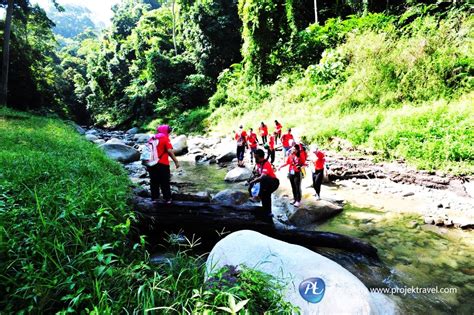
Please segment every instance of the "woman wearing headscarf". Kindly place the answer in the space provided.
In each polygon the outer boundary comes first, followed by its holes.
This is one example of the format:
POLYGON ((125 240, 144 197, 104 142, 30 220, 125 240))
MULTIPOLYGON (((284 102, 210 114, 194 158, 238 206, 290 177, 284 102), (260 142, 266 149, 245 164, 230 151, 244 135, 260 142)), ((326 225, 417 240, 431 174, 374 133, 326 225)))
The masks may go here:
POLYGON ((171 196, 170 179, 171 175, 170 170, 170 165, 169 156, 173 161, 177 169, 180 167, 179 163, 173 151, 173 147, 168 136, 172 130, 170 126, 166 125, 162 125, 157 128, 157 133, 149 141, 157 140, 158 142, 155 149, 158 161, 155 165, 147 167, 150 178, 150 186, 152 199, 157 200, 160 196, 160 189, 163 196, 163 198, 166 203, 171 203, 171 196))

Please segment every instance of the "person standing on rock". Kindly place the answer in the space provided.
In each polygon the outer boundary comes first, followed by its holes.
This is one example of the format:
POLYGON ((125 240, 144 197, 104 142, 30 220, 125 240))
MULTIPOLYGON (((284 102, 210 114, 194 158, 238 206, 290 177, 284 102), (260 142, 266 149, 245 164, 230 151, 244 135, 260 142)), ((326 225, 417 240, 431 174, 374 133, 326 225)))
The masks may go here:
POLYGON ((262 143, 264 146, 267 142, 268 132, 268 127, 263 123, 265 122, 261 122, 261 124, 259 128, 259 132, 262 139, 262 143))
POLYGON ((263 150, 259 149, 255 152, 256 165, 257 177, 249 182, 250 186, 260 182, 260 188, 258 196, 259 196, 262 202, 263 214, 264 217, 271 217, 272 211, 271 194, 277 190, 280 184, 278 179, 274 171, 272 166, 269 161, 264 158, 265 154, 263 150))
POLYGON ((278 139, 280 139, 282 134, 282 126, 276 119, 275 122, 275 130, 276 136, 275 138, 276 144, 278 143, 278 139))
POLYGON ((240 125, 239 128, 238 132, 235 133, 235 138, 237 146, 237 150, 236 153, 239 167, 244 167, 244 159, 245 151, 247 146, 247 134, 242 125, 240 125))
POLYGON ((312 176, 313 182, 313 186, 316 192, 315 196, 317 200, 321 200, 320 195, 321 187, 324 175, 325 159, 325 154, 321 151, 315 146, 314 146, 311 151, 315 154, 316 159, 313 163, 315 168, 314 172, 312 176))
POLYGON ((271 135, 270 135, 268 143, 265 148, 267 149, 267 155, 266 159, 269 160, 272 165, 274 164, 275 158, 275 146, 276 132, 271 135))
POLYGON ((258 147, 258 142, 257 135, 254 133, 253 128, 250 128, 250 131, 248 137, 248 141, 250 149, 250 157, 251 163, 253 163, 254 157, 254 155, 258 147))
POLYGON ((167 125, 162 125, 157 128, 157 134, 152 137, 153 138, 159 140, 156 150, 156 154, 158 157, 158 162, 156 165, 147 167, 150 178, 150 186, 152 199, 155 200, 159 199, 160 195, 160 189, 163 196, 163 198, 166 203, 171 203, 171 197, 170 176, 171 178, 169 156, 173 160, 177 170, 180 166, 179 163, 173 151, 173 147, 169 138, 169 134, 171 131, 171 127, 167 125))
POLYGON ((294 199, 292 203, 293 203, 295 207, 299 207, 301 204, 302 195, 301 184, 302 178, 301 173, 300 152, 300 148, 298 144, 295 144, 291 149, 287 159, 286 163, 280 166, 279 170, 286 166, 289 166, 289 170, 288 177, 290 181, 293 195, 294 199))

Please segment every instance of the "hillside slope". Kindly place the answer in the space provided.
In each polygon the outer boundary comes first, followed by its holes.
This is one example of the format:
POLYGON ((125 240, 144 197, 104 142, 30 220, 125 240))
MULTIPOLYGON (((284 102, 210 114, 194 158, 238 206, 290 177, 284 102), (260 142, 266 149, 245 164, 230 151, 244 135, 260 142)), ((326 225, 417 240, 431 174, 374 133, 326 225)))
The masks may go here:
MULTIPOLYGON (((388 23, 379 16, 354 17, 345 24, 355 25, 351 31, 340 35, 345 37, 340 44, 325 50, 319 63, 283 76, 272 85, 249 84, 245 79, 245 70, 238 67, 222 75, 219 89, 211 100, 211 115, 206 122, 212 132, 220 134, 228 133, 241 123, 248 127, 257 128, 262 120, 273 126, 273 120, 278 119, 286 128, 291 127, 296 129, 306 142, 316 143, 325 148, 331 146, 331 140, 335 137, 346 139, 359 148, 370 148, 379 151, 379 157, 385 159, 403 158, 420 168, 431 170, 437 169, 455 173, 474 173, 474 122, 473 55, 474 16, 463 14, 451 14, 446 17, 422 16, 401 27, 400 19, 393 19, 388 23)), ((309 29, 308 42, 320 40, 321 36, 333 36, 331 29, 315 26, 309 29)))

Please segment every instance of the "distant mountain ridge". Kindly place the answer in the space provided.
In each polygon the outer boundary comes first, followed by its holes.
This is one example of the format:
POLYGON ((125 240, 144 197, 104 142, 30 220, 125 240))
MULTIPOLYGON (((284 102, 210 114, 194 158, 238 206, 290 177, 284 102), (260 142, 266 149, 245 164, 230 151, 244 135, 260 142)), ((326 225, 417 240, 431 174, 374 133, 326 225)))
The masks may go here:
POLYGON ((47 8, 46 11, 48 16, 56 25, 53 29, 54 33, 65 38, 73 38, 87 30, 87 29, 98 30, 105 26, 100 23, 94 23, 92 19, 92 12, 86 7, 80 5, 66 4, 61 6, 66 10, 60 12, 53 7, 47 8))

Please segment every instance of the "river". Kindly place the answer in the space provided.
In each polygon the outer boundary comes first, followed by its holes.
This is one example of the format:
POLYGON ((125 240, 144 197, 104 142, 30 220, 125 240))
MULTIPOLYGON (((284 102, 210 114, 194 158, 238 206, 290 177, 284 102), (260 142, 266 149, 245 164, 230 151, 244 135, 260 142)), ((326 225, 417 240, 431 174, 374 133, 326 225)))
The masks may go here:
MULTIPOLYGON (((403 314, 474 314, 474 231, 442 228, 424 224, 418 215, 394 212, 386 209, 360 208, 347 204, 341 214, 321 224, 314 224, 305 228, 339 233, 357 237, 368 241, 378 249, 381 263, 371 262, 359 255, 328 249, 321 248, 316 251, 337 262, 353 273, 369 288, 399 288, 399 292, 390 296, 398 304, 403 314), (420 292, 424 290, 441 290, 448 289, 457 292, 449 293, 405 293, 403 289, 412 287, 420 292)), ((240 184, 227 184, 223 180, 227 170, 216 165, 197 165, 189 161, 183 161, 181 170, 173 174, 173 181, 194 183, 186 189, 193 192, 206 191, 213 193, 226 188, 235 187, 245 188, 240 184)), ((330 189, 346 189, 342 187, 333 187, 330 189)))

